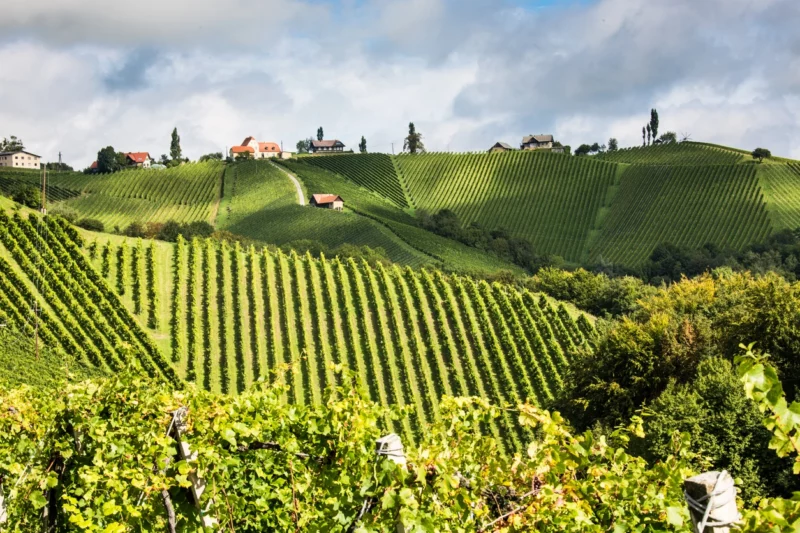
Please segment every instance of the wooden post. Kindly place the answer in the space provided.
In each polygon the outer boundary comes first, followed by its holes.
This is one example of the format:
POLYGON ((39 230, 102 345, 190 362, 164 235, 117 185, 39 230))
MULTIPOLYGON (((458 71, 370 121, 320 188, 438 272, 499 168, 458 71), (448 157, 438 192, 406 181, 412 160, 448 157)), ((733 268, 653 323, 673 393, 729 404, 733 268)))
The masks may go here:
MULTIPOLYGON (((407 463, 401 438, 397 435, 393 433, 376 440, 376 454, 379 456, 384 456, 396 464, 406 468, 407 463)), ((396 533, 405 533, 405 528, 399 519, 395 525, 396 533)))
MULTIPOLYGON (((197 452, 192 452, 188 443, 183 440, 182 435, 187 429, 188 407, 181 407, 173 413, 174 427, 174 437, 178 444, 179 454, 182 460, 192 462, 196 461, 198 456, 197 452)), ((215 526, 217 522, 215 518, 208 516, 205 512, 200 503, 200 499, 206 487, 205 481, 197 476, 195 472, 191 472, 187 477, 192 484, 190 488, 193 500, 197 508, 201 513, 202 520, 204 527, 211 528, 215 526)))
POLYGON ((736 490, 733 479, 728 472, 723 470, 722 472, 712 471, 684 480, 684 495, 688 505, 695 533, 730 533, 732 525, 740 520, 736 499, 736 490))

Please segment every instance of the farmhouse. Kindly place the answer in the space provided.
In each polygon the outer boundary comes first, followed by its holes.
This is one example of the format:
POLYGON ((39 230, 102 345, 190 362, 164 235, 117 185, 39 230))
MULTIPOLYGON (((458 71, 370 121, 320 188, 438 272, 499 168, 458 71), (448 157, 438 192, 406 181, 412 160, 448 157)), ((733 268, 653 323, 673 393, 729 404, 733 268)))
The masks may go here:
POLYGON ((523 139, 520 148, 524 150, 528 150, 549 149, 553 148, 554 140, 553 135, 547 134, 548 135, 543 134, 539 135, 531 135, 523 137, 523 139))
POLYGON ((150 168, 152 162, 152 158, 150 157, 149 153, 145 152, 133 152, 129 153, 125 153, 126 161, 129 166, 134 167, 146 168, 150 168))
POLYGON ((21 150, 14 152, 0 152, 0 166, 7 167, 34 169, 40 169, 41 157, 25 150, 21 150))
POLYGON ((310 150, 312 153, 323 152, 344 152, 345 145, 341 141, 337 140, 324 140, 320 141, 316 140, 312 140, 310 150))
POLYGON ((311 205, 316 207, 332 209, 339 211, 343 211, 344 201, 340 196, 333 194, 313 194, 311 200, 311 205))
POLYGON ((497 142, 487 151, 490 153, 499 152, 503 152, 512 151, 513 147, 507 143, 501 142, 497 142))
POLYGON ((272 142, 259 142, 252 136, 247 136, 241 145, 232 147, 230 151, 230 155, 235 158, 238 154, 251 153, 254 159, 262 159, 276 157, 281 157, 286 158, 282 153, 280 146, 276 143, 272 142))

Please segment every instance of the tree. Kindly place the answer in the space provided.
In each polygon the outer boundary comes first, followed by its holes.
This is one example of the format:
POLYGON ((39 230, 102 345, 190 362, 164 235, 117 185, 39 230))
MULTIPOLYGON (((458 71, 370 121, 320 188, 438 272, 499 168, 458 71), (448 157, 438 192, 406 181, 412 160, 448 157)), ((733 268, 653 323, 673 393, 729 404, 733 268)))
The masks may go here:
POLYGON ((307 153, 310 151, 311 145, 313 138, 309 138, 307 139, 301 140, 296 143, 296 148, 298 153, 307 153))
POLYGON ((4 138, 0 143, 0 152, 15 152, 19 151, 24 150, 24 144, 22 140, 17 138, 17 137, 13 135, 8 138, 4 138))
POLYGON ((409 134, 404 140, 404 151, 407 151, 412 154, 421 153, 425 153, 425 148, 422 139, 422 135, 416 131, 414 123, 412 121, 409 125, 409 134))
POLYGON ((644 127, 643 126, 642 130, 643 146, 646 146, 646 128, 644 127))
POLYGON ((650 124, 647 124, 646 128, 647 138, 647 145, 650 145, 651 143, 651 138, 652 132, 650 124))
POLYGON ((317 131, 317 139, 318 141, 322 141, 324 138, 324 134, 323 127, 320 126, 317 131))
POLYGON ((169 158, 166 154, 162 154, 160 157, 160 164, 167 166, 170 162, 169 158))
POLYGON ((358 146, 359 148, 360 153, 367 153, 367 142, 364 136, 362 136, 361 141, 358 146))
POLYGON ((654 140, 657 138, 659 125, 659 119, 657 110, 655 108, 651 110, 651 117, 649 125, 652 133, 652 139, 654 140))
POLYGON ((751 154, 753 159, 757 159, 761 164, 765 158, 770 158, 771 154, 770 150, 763 148, 756 148, 751 154))
POLYGON ((596 153, 600 151, 601 151, 601 146, 596 142, 592 144, 590 150, 592 153, 596 153))
POLYGON ((223 156, 222 152, 214 152, 216 153, 212 153, 206 154, 204 155, 199 158, 199 162, 202 162, 216 160, 222 160, 223 156))
POLYGON ((589 154, 592 150, 592 147, 589 145, 584 143, 579 146, 574 152, 576 156, 585 156, 589 154))
POLYGON ((177 131, 177 128, 174 128, 172 134, 171 139, 171 143, 170 154, 173 161, 181 159, 182 152, 180 144, 180 138, 177 131))
POLYGON ((618 140, 615 138, 610 138, 608 142, 608 150, 609 152, 618 150, 618 140))
POLYGON ((659 141, 663 144, 677 143, 677 133, 669 131, 659 136, 659 141))
POLYGON ((63 171, 74 171, 73 167, 65 163, 50 162, 45 165, 46 170, 63 171))
POLYGON ((112 146, 108 146, 100 150, 97 155, 97 170, 101 173, 113 173, 121 168, 116 152, 112 146))
POLYGON ((25 185, 17 188, 12 195, 12 199, 16 202, 31 208, 40 208, 41 196, 39 189, 37 187, 29 185, 25 185))

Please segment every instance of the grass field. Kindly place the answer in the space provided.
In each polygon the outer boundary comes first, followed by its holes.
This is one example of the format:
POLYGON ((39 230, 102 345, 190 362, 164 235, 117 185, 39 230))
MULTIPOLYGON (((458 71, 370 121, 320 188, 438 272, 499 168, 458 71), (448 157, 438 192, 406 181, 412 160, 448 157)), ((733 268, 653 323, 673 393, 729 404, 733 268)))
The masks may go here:
MULTIPOLYGON (((148 324, 151 305, 149 282, 156 286, 155 328, 148 328, 181 376, 209 390, 237 393, 261 377, 275 376, 289 386, 287 400, 300 403, 321 401, 322 390, 334 380, 330 363, 347 363, 371 398, 386 404, 411 405, 410 418, 394 423, 394 430, 412 437, 418 424, 438 418, 438 398, 444 394, 465 394, 512 402, 527 398, 540 403, 552 397, 559 388, 573 352, 594 332, 590 320, 552 301, 510 286, 478 282, 466 277, 444 275, 434 270, 414 270, 397 266, 372 266, 351 260, 342 261, 255 250, 206 240, 162 245, 153 254, 155 265, 153 280, 145 279, 146 266, 127 260, 121 274, 116 260, 123 245, 129 258, 138 241, 99 234, 92 264, 119 293, 119 279, 125 279, 121 299, 141 325, 148 324)), ((506 417, 493 431, 511 446, 519 444, 521 433, 512 417, 506 417)))

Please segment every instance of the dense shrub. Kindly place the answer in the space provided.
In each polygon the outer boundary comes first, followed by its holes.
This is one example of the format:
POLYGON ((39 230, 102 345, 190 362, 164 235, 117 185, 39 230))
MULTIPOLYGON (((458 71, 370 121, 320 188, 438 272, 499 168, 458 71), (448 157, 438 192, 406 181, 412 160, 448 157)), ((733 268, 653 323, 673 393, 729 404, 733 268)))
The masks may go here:
POLYGON ((20 186, 13 191, 11 197, 14 201, 30 208, 39 208, 41 205, 41 194, 38 188, 31 186, 20 186))
POLYGON ((76 225, 90 231, 103 232, 105 228, 104 224, 100 221, 95 219, 87 218, 82 218, 77 221, 76 225))

